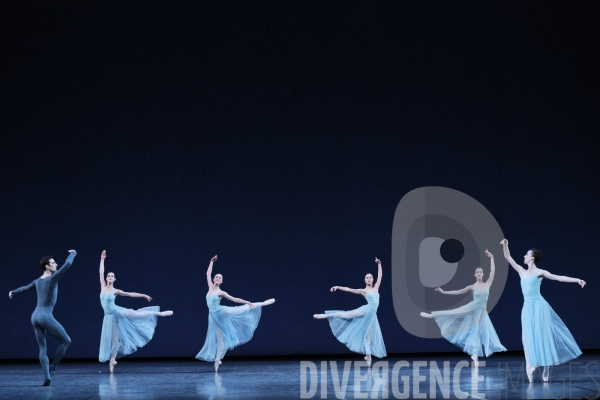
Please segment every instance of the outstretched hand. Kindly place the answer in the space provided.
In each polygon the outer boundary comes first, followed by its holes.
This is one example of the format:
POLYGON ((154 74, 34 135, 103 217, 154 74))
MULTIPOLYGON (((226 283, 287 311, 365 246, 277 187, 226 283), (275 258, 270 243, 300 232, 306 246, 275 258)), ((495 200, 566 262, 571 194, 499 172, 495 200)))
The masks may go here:
POLYGON ((102 254, 101 252, 101 258, 103 261, 106 257, 106 250, 103 250, 102 254))
POLYGON ((508 245, 508 241, 507 239, 503 239, 500 243, 502 245, 508 245))
POLYGON ((580 279, 580 280, 577 281, 578 285, 579 284, 583 289, 586 284, 586 282, 585 281, 580 279))
POLYGON ((330 289, 331 293, 332 292, 336 291, 339 287, 340 286, 335 286, 330 289))
POLYGON ((211 257, 211 262, 213 262, 217 261, 218 258, 216 254, 212 259, 211 257))
POLYGON ((252 308, 255 306, 249 301, 246 302, 246 304, 250 307, 248 308, 252 308))
POLYGON ((444 292, 444 290, 440 287, 438 287, 434 290, 443 294, 444 292))
POLYGON ((75 252, 76 254, 76 251, 72 249, 67 252, 71 253, 75 252))
POLYGON ((149 303, 152 299, 150 296, 146 295, 144 295, 144 297, 149 303))
POLYGON ((485 251, 485 255, 489 257, 489 258, 493 258, 493 256, 488 250, 487 248, 485 251))
POLYGON ((380 265, 381 263, 381 262, 376 256, 375 258, 375 262, 380 265))

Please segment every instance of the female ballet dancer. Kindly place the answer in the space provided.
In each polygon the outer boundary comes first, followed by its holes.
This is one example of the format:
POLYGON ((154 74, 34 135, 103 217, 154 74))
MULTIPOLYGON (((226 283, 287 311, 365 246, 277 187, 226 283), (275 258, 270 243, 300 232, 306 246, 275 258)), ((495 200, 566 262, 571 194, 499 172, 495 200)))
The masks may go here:
POLYGON ((233 297, 220 289, 223 279, 222 274, 216 274, 212 280, 212 271, 213 263, 218 260, 216 254, 211 260, 206 274, 209 291, 206 296, 206 300, 209 310, 209 323, 205 342, 200 352, 196 355, 196 359, 212 362, 214 361, 214 368, 216 373, 227 350, 247 342, 251 339, 261 317, 262 306, 266 306, 274 303, 275 299, 254 303, 233 297), (231 301, 245 305, 232 307, 219 305, 220 301, 223 297, 231 301))
POLYGON ((39 264, 43 271, 43 275, 29 284, 8 293, 11 300, 13 295, 32 289, 35 285, 38 299, 37 305, 31 317, 31 322, 34 328, 39 348, 39 360, 44 372, 45 378, 43 386, 48 386, 52 382, 52 378, 59 363, 70 344, 71 340, 63 327, 53 316, 53 309, 57 299, 58 287, 58 281, 60 277, 66 273, 72 264, 76 254, 76 250, 69 250, 70 254, 62 267, 57 271, 57 265, 52 256, 43 257, 39 264), (49 365, 49 361, 47 356, 46 339, 46 331, 60 341, 53 358, 52 365, 49 365))
POLYGON ((544 367, 542 378, 544 382, 548 381, 549 375, 549 367, 558 364, 567 362, 579 356, 582 352, 568 329, 560 318, 540 294, 541 282, 543 278, 565 282, 577 283, 583 288, 587 283, 580 279, 554 275, 545 270, 540 269, 535 265, 542 260, 543 254, 539 249, 530 249, 524 257, 524 263, 529 267, 525 269, 513 260, 508 249, 508 241, 504 238, 502 241, 504 256, 515 270, 519 273, 524 302, 521 315, 522 331, 522 338, 526 362, 526 370, 529 381, 533 382, 533 373, 537 367, 544 367))
POLYGON ((375 258, 378 268, 378 277, 376 282, 373 286, 373 277, 370 273, 365 276, 366 287, 363 289, 352 289, 345 287, 335 286, 330 289, 331 293, 339 289, 339 290, 361 295, 366 298, 368 304, 353 310, 347 311, 325 311, 325 314, 315 314, 314 318, 319 319, 323 319, 327 318, 333 333, 339 341, 345 344, 350 350, 365 355, 364 359, 366 360, 369 367, 371 366, 372 355, 381 358, 386 357, 387 355, 376 313, 379 303, 379 295, 378 290, 381 284, 382 270, 381 261, 375 258))
POLYGON ((478 367, 478 357, 483 356, 489 357, 495 352, 508 351, 501 343, 489 318, 486 307, 490 289, 495 275, 495 265, 493 256, 486 248, 485 253, 490 259, 491 263, 490 267, 491 271, 488 279, 484 284, 483 279, 484 273, 481 267, 476 268, 475 273, 476 283, 459 290, 445 291, 439 287, 434 290, 443 294, 454 295, 463 294, 471 291, 473 295, 473 301, 456 309, 441 311, 435 311, 431 313, 420 313, 423 318, 433 318, 440 328, 443 337, 460 348, 465 352, 470 355, 476 368, 478 367))
POLYGON ((145 298, 149 302, 153 299, 148 295, 131 292, 127 292, 114 288, 115 275, 110 271, 104 280, 104 263, 106 256, 105 249, 101 254, 99 273, 101 286, 100 301, 105 313, 103 321, 99 353, 99 362, 110 361, 109 368, 113 374, 117 358, 134 352, 145 345, 152 339, 157 321, 157 316, 168 316, 173 315, 172 311, 161 312, 158 306, 147 307, 137 310, 128 309, 115 305, 116 295, 145 298))

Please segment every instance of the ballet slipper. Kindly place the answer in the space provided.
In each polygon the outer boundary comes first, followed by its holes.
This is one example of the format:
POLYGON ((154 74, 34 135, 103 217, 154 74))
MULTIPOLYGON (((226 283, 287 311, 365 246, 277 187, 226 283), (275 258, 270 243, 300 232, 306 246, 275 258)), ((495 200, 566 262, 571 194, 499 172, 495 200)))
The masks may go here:
POLYGON ((549 367, 545 366, 543 371, 542 378, 544 382, 548 382, 549 378, 549 367))
POLYGON ((533 376, 535 369, 536 368, 532 367, 530 368, 526 368, 527 373, 527 377, 528 377, 530 383, 533 383, 533 376))
POLYGON ((368 367, 371 367, 371 360, 372 360, 370 355, 368 355, 363 358, 366 360, 368 367))
POLYGON ((471 357, 474 363, 475 368, 478 368, 479 364, 478 360, 478 356, 476 355, 472 355, 471 357))
POLYGON ((45 379, 43 385, 44 386, 49 386, 51 384, 52 380, 52 379, 48 377, 48 378, 45 379))
POLYGON ((314 314, 313 318, 314 317, 316 319, 324 319, 326 318, 326 314, 314 314))
POLYGON ((218 371, 219 366, 223 363, 219 360, 215 360, 214 366, 215 370, 215 372, 219 372, 218 371))
POLYGON ((114 371, 114 366, 118 363, 114 360, 111 360, 109 366, 110 373, 113 373, 114 371))

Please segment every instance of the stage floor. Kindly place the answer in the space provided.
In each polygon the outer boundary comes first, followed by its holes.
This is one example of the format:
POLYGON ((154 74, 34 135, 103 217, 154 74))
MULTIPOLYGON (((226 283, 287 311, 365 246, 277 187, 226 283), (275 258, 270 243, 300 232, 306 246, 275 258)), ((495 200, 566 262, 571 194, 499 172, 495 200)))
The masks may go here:
POLYGON ((490 399, 521 398, 595 398, 600 396, 600 354, 580 356, 574 363, 554 367, 550 383, 542 383, 538 372, 532 385, 524 377, 523 355, 500 354, 484 359, 487 365, 476 370, 458 363, 471 359, 455 355, 430 355, 419 357, 389 357, 371 370, 354 364, 355 358, 322 358, 306 357, 301 365, 301 359, 253 360, 225 359, 217 375, 213 369, 213 364, 194 360, 185 361, 179 360, 150 361, 121 358, 113 375, 109 373, 107 363, 67 361, 62 363, 50 387, 41 386, 43 379, 39 363, 0 363, 0 398, 6 399, 261 399, 336 398, 336 389, 339 398, 384 398, 386 389, 388 398, 415 398, 420 393, 422 398, 482 398, 490 399), (323 361, 327 361, 327 385, 321 385, 323 361), (315 379, 311 390, 311 367, 315 379), (472 386, 479 375, 478 388, 472 386), (344 374, 347 378, 344 394, 344 374), (431 378, 436 386, 431 388, 431 378))

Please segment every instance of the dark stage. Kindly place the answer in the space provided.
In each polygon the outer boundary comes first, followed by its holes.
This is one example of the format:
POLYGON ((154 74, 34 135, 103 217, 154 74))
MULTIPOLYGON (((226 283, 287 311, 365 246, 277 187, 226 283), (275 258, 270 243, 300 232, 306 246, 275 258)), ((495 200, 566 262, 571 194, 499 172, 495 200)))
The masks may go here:
POLYGON ((487 365, 478 369, 479 381, 475 389, 472 385, 475 380, 470 367, 457 368, 458 363, 469 359, 458 355, 407 357, 392 357, 380 360, 388 365, 387 375, 374 364, 370 374, 365 366, 360 369, 360 375, 355 377, 354 358, 335 359, 313 358, 284 360, 258 359, 239 359, 225 360, 218 373, 214 372, 212 364, 189 360, 150 361, 122 359, 113 375, 109 374, 107 363, 83 362, 63 362, 50 387, 41 386, 42 377, 37 363, 0 363, 0 397, 26 399, 224 399, 249 399, 336 398, 336 385, 339 398, 384 398, 386 387, 388 398, 416 398, 414 367, 419 362, 423 363, 419 370, 420 382, 418 390, 422 398, 484 398, 489 399, 542 398, 595 398, 599 397, 600 353, 582 355, 572 363, 555 367, 548 383, 543 383, 537 373, 533 384, 524 383, 523 358, 520 354, 498 355, 485 360, 487 365), (326 392, 322 392, 321 377, 321 361, 336 361, 338 381, 333 382, 331 368, 328 362, 326 392), (310 368, 305 369, 306 385, 302 380, 301 361, 313 363, 317 367, 318 383, 311 394, 310 368), (440 372, 443 382, 438 381, 433 391, 430 387, 433 361, 440 372), (345 394, 343 390, 344 363, 350 363, 346 370, 348 374, 345 394), (395 371, 393 365, 404 360, 411 366, 395 371), (448 372, 444 370, 444 361, 449 362, 448 372))

